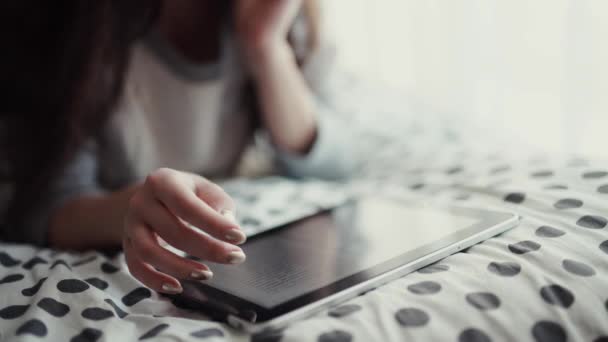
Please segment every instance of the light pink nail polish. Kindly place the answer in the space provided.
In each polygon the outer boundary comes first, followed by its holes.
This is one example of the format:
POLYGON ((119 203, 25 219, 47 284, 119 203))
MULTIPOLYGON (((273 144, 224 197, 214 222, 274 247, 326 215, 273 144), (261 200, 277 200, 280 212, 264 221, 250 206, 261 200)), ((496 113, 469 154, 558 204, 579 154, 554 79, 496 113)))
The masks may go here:
POLYGON ((182 292, 183 290, 183 289, 180 284, 180 286, 175 286, 171 284, 167 283, 166 283, 162 285, 162 290, 167 293, 170 294, 178 294, 182 292))
POLYGON ((237 229, 233 229, 228 232, 227 232, 225 236, 226 240, 227 240, 236 244, 241 244, 245 242, 246 240, 246 236, 241 230, 237 229))
POLYGON ((237 223, 236 217, 233 211, 228 209, 222 209, 220 213, 229 220, 233 223, 237 223))
POLYGON ((190 277, 197 280, 208 280, 212 278, 213 277, 213 273, 211 271, 207 270, 195 270, 191 272, 190 277))
POLYGON ((233 264, 239 264, 243 263, 246 259, 246 258, 245 254, 241 251, 232 251, 228 256, 228 263, 233 264))

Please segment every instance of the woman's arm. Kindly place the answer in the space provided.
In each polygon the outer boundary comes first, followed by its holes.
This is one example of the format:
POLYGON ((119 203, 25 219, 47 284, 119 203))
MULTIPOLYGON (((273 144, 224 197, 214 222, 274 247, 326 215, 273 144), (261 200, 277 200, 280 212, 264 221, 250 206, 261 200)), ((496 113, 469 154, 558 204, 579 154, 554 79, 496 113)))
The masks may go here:
MULTIPOLYGON (((350 176, 357 167, 357 160, 348 149, 353 142, 354 136, 344 127, 344 123, 328 105, 326 95, 326 84, 329 79, 327 72, 334 59, 334 48, 323 39, 316 39, 321 43, 308 55, 304 66, 298 65, 293 44, 301 51, 304 46, 302 41, 293 41, 288 43, 287 34, 294 27, 296 14, 302 5, 303 0, 270 0, 266 1, 238 0, 236 8, 237 31, 244 57, 257 90, 261 118, 275 148, 276 160, 287 174, 298 177, 316 177, 330 179, 340 179, 350 176)), ((309 38, 299 35, 300 38, 309 38)))
POLYGON ((274 45, 266 46, 261 51, 257 51, 251 59, 253 80, 256 86, 262 120, 270 135, 273 142, 283 151, 303 155, 307 153, 315 141, 317 133, 318 121, 314 96, 307 84, 296 62, 296 58, 290 46, 283 41, 274 45))
POLYGON ((113 193, 84 195, 67 201, 57 208, 52 214, 49 221, 48 244, 53 247, 65 249, 80 250, 95 248, 108 248, 120 246, 123 235, 123 221, 127 211, 130 198, 136 192, 140 185, 138 184, 113 193))
POLYGON ((235 208, 232 199, 218 186, 198 175, 167 169, 160 169, 151 173, 142 184, 132 186, 121 191, 108 194, 77 196, 63 203, 52 213, 48 237, 51 246, 74 249, 84 249, 94 247, 122 245, 130 272, 144 284, 158 291, 175 294, 183 291, 179 279, 208 280, 213 274, 207 265, 177 255, 162 245, 163 241, 177 249, 202 260, 218 263, 237 264, 246 260, 243 251, 236 245, 244 242, 246 238, 234 217, 235 208))
POLYGON ((52 182, 50 189, 42 194, 44 200, 37 210, 24 214, 21 222, 22 230, 16 232, 24 241, 50 245, 56 248, 80 250, 103 247, 123 247, 127 264, 132 274, 144 284, 158 291, 169 293, 178 293, 182 290, 179 279, 205 280, 212 276, 211 270, 204 264, 178 255, 163 246, 163 241, 177 249, 205 261, 234 264, 243 262, 245 258, 243 251, 236 245, 244 242, 246 238, 234 217, 235 208, 232 199, 219 186, 200 176, 165 168, 154 171, 142 182, 114 192, 103 191, 97 184, 97 159, 93 144, 87 144, 66 167, 63 173, 52 182))
POLYGON ((314 98, 299 69, 292 49, 287 41, 287 35, 302 5, 302 0, 270 0, 266 1, 248 0, 239 0, 235 6, 236 28, 247 65, 256 87, 263 122, 275 144, 285 151, 304 155, 310 148, 315 140, 317 125, 314 98))

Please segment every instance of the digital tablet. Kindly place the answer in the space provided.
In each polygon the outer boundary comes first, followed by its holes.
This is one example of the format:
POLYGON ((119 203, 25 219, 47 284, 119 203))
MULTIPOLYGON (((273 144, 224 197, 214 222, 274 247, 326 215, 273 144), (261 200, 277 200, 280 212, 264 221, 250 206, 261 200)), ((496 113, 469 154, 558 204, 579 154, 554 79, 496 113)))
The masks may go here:
POLYGON ((290 322, 349 299, 502 232, 516 225, 518 218, 516 214, 479 209, 449 206, 430 206, 393 198, 372 196, 348 201, 343 205, 285 225, 252 238, 242 246, 248 260, 240 265, 209 264, 215 276, 208 282, 183 280, 183 293, 173 298, 181 305, 202 311, 212 318, 226 322, 236 328, 254 332, 269 328, 278 328, 290 322))

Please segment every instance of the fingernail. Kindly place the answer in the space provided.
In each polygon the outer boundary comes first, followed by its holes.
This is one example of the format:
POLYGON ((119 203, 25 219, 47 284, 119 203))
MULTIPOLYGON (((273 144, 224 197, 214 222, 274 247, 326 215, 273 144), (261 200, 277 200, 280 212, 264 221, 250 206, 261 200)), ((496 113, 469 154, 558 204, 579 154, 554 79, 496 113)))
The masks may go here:
POLYGON ((172 294, 178 294, 182 292, 183 290, 181 286, 175 286, 171 284, 167 283, 166 283, 162 285, 162 290, 167 293, 172 294))
POLYGON ((233 223, 238 223, 236 219, 236 217, 233 211, 228 209, 222 209, 220 213, 229 220, 233 223))
POLYGON ((245 254, 241 251, 232 251, 228 256, 228 263, 233 264, 239 264, 244 262, 246 258, 245 254))
POLYGON ((241 244, 245 242, 246 240, 246 236, 241 230, 237 229, 232 229, 228 232, 227 232, 225 236, 226 240, 227 240, 236 244, 241 244))
POLYGON ((213 277, 213 273, 211 271, 207 270, 195 270, 190 273, 191 278, 199 280, 208 280, 212 278, 213 277))

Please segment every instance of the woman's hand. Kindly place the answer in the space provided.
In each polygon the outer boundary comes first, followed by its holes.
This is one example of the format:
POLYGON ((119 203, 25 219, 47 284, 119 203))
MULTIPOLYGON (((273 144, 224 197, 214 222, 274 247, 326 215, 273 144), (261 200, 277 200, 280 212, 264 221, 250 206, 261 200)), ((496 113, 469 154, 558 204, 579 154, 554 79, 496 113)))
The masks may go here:
POLYGON ((287 45, 287 36, 296 17, 302 5, 302 0, 235 0, 234 12, 237 35, 247 59, 253 59, 255 64, 261 58, 273 53, 278 49, 284 49, 287 45))
POLYGON ((236 245, 244 242, 246 238, 234 218, 234 204, 230 197, 217 185, 199 176, 169 169, 159 169, 149 175, 144 183, 131 198, 125 219, 123 245, 126 261, 131 273, 144 284, 157 291, 173 294, 180 293, 182 289, 179 279, 209 280, 213 274, 206 265, 177 255, 162 246, 164 242, 188 254, 210 262, 232 264, 242 263, 245 259, 243 251, 236 245))

